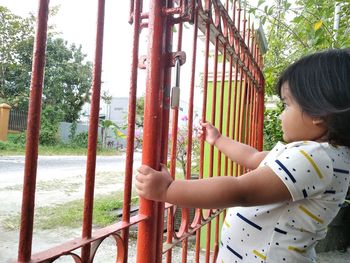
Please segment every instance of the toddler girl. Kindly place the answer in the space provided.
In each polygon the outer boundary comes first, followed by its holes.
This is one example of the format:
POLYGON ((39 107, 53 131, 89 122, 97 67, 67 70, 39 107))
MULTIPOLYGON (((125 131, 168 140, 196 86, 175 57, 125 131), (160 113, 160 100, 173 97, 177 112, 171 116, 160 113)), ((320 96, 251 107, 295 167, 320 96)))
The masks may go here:
POLYGON ((217 262, 245 262, 250 263, 259 262, 316 262, 315 247, 318 241, 325 237, 329 223, 334 219, 344 201, 349 185, 350 153, 350 49, 324 51, 304 57, 287 68, 281 76, 277 84, 277 91, 284 105, 284 110, 281 117, 284 143, 280 142, 269 152, 259 152, 254 148, 222 136, 215 127, 209 123, 202 123, 200 133, 208 143, 215 146, 232 160, 251 170, 239 178, 226 176, 195 180, 173 180, 164 165, 159 172, 143 164, 139 169, 136 180, 137 191, 141 197, 157 201, 172 203, 185 207, 210 208, 228 208, 222 229, 220 246, 217 262))

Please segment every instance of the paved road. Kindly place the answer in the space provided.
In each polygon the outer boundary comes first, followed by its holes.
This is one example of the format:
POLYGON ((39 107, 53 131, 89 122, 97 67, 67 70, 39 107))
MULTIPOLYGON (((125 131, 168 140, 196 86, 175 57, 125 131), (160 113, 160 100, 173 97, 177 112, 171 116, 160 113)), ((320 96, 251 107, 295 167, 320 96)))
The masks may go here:
MULTIPOLYGON (((78 174, 84 175, 86 171, 86 156, 39 156, 38 161, 37 180, 61 179, 78 174)), ((0 187, 6 187, 13 184, 17 184, 23 181, 25 157, 23 156, 0 156, 0 187)), ((97 156, 96 165, 96 172, 102 171, 107 172, 112 171, 121 172, 125 170, 125 154, 120 156, 97 156)), ((135 165, 139 165, 141 158, 141 154, 137 152, 134 156, 135 165)))
MULTIPOLYGON (((35 203, 36 207, 48 206, 67 202, 78 199, 82 199, 84 195, 84 185, 86 169, 86 157, 82 156, 39 156, 38 161, 37 178, 35 203)), ((0 156, 0 262, 6 262, 15 257, 18 244, 18 229, 9 230, 3 228, 2 221, 9 217, 19 214, 21 208, 23 179, 24 171, 24 156, 0 156)), ((96 162, 95 196, 99 194, 105 194, 117 191, 122 191, 124 185, 125 155, 119 156, 98 156, 96 162)), ((67 234, 47 231, 39 231, 35 231, 33 248, 35 252, 43 250, 68 240, 72 238, 72 230, 66 230, 67 234)), ((140 165, 141 153, 135 153, 134 158, 134 168, 140 165)))
MULTIPOLYGON (((39 156, 38 163, 36 186, 36 206, 43 206, 83 198, 85 176, 86 172, 86 156, 39 156)), ((24 156, 1 156, 0 161, 0 218, 10 214, 19 212, 21 202, 24 171, 24 156)), ((123 189, 125 165, 125 155, 120 156, 98 156, 96 162, 96 170, 95 193, 102 192, 108 192, 123 189)), ((134 155, 134 167, 140 166, 141 155, 139 152, 134 155)))

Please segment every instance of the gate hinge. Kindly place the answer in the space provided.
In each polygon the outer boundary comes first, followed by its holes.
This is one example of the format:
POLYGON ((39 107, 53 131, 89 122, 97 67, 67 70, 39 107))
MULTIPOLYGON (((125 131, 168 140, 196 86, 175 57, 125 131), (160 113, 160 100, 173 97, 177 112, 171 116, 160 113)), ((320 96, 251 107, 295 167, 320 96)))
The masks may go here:
POLYGON ((165 8, 163 11, 165 15, 170 15, 174 16, 175 15, 179 15, 177 18, 173 17, 173 22, 174 24, 182 22, 188 22, 192 24, 193 24, 194 20, 194 14, 196 6, 196 1, 194 0, 183 0, 180 5, 179 1, 174 1, 177 3, 178 7, 169 8, 165 8))

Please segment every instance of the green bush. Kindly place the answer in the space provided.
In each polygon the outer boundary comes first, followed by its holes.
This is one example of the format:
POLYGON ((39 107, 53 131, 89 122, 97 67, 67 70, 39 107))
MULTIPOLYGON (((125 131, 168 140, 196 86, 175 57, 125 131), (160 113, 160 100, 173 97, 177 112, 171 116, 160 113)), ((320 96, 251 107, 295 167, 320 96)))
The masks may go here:
POLYGON ((264 150, 271 150, 278 141, 283 141, 283 134, 279 117, 282 111, 282 107, 280 105, 275 109, 269 109, 265 110, 264 117, 264 150))
POLYGON ((58 143, 58 132, 59 124, 63 117, 63 111, 53 106, 47 105, 47 106, 43 108, 41 116, 41 126, 39 138, 39 141, 41 145, 54 145, 58 143))
POLYGON ((7 149, 7 145, 8 145, 6 142, 0 141, 0 150, 6 150, 7 149))
POLYGON ((51 130, 49 127, 45 127, 40 130, 39 140, 41 145, 46 145, 46 146, 50 145, 54 145, 58 143, 58 141, 57 130, 53 128, 51 130))
POLYGON ((16 141, 20 134, 8 134, 8 140, 5 142, 0 141, 0 155, 15 154, 22 154, 24 151, 24 144, 17 144, 13 141, 16 141))
POLYGON ((71 146, 76 147, 81 147, 86 148, 88 145, 88 132, 85 132, 77 134, 73 136, 72 135, 70 142, 71 142, 71 146))
POLYGON ((9 136, 8 137, 9 142, 12 142, 17 145, 21 146, 25 146, 26 142, 26 133, 24 132, 23 132, 16 134, 11 134, 13 135, 9 136))

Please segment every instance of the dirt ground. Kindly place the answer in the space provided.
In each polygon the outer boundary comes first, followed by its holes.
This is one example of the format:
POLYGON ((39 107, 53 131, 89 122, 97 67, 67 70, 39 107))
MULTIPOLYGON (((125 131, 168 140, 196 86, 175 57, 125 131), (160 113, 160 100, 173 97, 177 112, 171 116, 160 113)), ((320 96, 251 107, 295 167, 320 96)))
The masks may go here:
MULTIPOLYGON (((4 219, 12 215, 18 214, 20 210, 21 199, 22 181, 11 172, 1 171, 2 181, 0 180, 0 262, 10 262, 17 257, 18 241, 19 234, 17 228, 5 227, 3 223, 4 219), (6 176, 9 180, 5 180, 6 176)), ((46 170, 45 174, 38 177, 37 184, 36 207, 47 206, 66 202, 78 199, 83 197, 84 171, 76 169, 73 174, 48 172, 50 170, 46 170)), ((34 230, 33 241, 33 253, 39 252, 80 236, 81 232, 80 228, 71 229, 63 227, 58 229, 40 230, 34 230)), ((101 168, 96 179, 96 185, 95 194, 104 193, 102 194, 110 193, 123 189, 123 177, 111 174, 110 171, 103 173, 101 168)), ((101 245, 96 255, 94 262, 108 263, 109 262, 115 262, 116 252, 114 239, 109 236, 101 245)), ((333 251, 319 254, 319 263, 350 263, 350 249, 346 252, 333 251)), ((131 239, 129 245, 129 262, 136 262, 136 241, 131 239)), ((173 255, 173 262, 181 262, 181 248, 175 248, 173 255)), ((113 169, 122 176, 123 165, 116 165, 113 169)), ((188 262, 193 262, 194 254, 194 250, 189 250, 188 255, 188 262)), ((54 262, 74 262, 70 257, 64 257, 54 262)), ((140 162, 140 156, 136 156, 135 166, 138 166, 140 162)), ((204 255, 201 257, 204 262, 204 255)), ((0 166, 2 164, 0 159, 0 166)))

